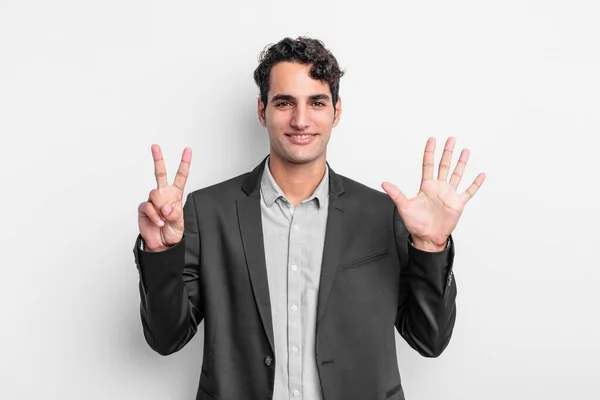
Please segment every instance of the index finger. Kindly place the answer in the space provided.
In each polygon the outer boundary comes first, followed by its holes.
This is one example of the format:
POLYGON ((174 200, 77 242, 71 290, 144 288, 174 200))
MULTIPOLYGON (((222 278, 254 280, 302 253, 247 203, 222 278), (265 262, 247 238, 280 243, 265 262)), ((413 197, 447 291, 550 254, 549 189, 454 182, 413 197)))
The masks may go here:
POLYGON ((154 170, 157 184, 157 188, 160 189, 164 188, 168 186, 167 181, 166 169, 165 166, 160 146, 156 144, 151 146, 154 163, 154 170))
POLYGON ((189 175, 189 171, 191 162, 192 154, 192 148, 186 147, 183 152, 181 162, 177 172, 175 180, 172 185, 183 191, 188 177, 189 175))

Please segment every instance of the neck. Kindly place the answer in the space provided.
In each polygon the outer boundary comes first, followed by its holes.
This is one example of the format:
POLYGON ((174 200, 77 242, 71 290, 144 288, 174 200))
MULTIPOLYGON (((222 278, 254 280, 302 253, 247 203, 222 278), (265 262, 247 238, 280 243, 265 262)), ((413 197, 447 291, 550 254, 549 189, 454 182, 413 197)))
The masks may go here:
POLYGON ((269 158, 269 165, 270 171, 275 181, 282 191, 287 199, 291 202, 294 208, 302 201, 310 197, 314 192, 320 183, 324 176, 326 168, 326 159, 325 154, 315 161, 303 164, 294 164, 280 158, 272 152, 269 158))

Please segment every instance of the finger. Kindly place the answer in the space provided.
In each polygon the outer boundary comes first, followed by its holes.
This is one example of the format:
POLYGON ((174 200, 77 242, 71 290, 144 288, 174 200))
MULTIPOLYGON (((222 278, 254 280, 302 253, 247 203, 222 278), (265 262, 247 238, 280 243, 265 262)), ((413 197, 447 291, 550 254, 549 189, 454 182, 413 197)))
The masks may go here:
POLYGON ((408 200, 407 198, 396 186, 389 182, 383 182, 382 187, 385 191, 395 203, 398 209, 403 209, 408 200))
POLYGON ((166 170, 161 150, 160 146, 156 144, 151 146, 154 163, 154 171, 156 179, 158 189, 164 188, 168 186, 167 179, 166 170))
POLYGON ((192 149, 187 147, 183 151, 181 162, 177 172, 175 180, 173 185, 183 191, 189 174, 190 167, 192 155, 192 149))
POLYGON ((153 206, 160 216, 164 218, 166 216, 163 212, 164 206, 168 203, 169 203, 163 196, 160 190, 158 189, 154 189, 150 192, 148 200, 153 206))
POLYGON ((455 144, 455 137, 449 137, 446 142, 445 146, 440 162, 438 170, 438 180, 446 181, 450 167, 451 162, 452 160, 452 156, 455 144))
POLYGON ((462 179, 464 170, 468 161, 470 153, 469 149, 462 149, 458 162, 450 179, 450 185, 456 189, 457 189, 462 179))
POLYGON ((423 162, 423 169, 422 182, 428 180, 433 180, 434 159, 434 155, 436 142, 435 138, 431 137, 427 140, 424 153, 423 162))
POLYGON ((460 195, 461 201, 462 199, 463 204, 466 204, 476 193, 482 185, 484 181, 486 176, 484 173, 480 173, 466 191, 460 195))
MULTIPOLYGON (((171 222, 176 222, 180 220, 182 220, 182 210, 181 201, 178 201, 173 204, 172 205, 170 213, 164 217, 171 222)), ((177 227, 177 224, 175 224, 175 227, 177 227)))
POLYGON ((175 221, 179 219, 180 215, 177 211, 178 209, 178 205, 181 201, 175 201, 173 202, 164 204, 161 209, 161 213, 166 220, 171 221, 175 221))
POLYGON ((158 226, 160 227, 164 226, 164 222, 156 211, 156 210, 152 204, 152 203, 148 202, 144 202, 139 205, 138 210, 139 215, 145 215, 158 226))

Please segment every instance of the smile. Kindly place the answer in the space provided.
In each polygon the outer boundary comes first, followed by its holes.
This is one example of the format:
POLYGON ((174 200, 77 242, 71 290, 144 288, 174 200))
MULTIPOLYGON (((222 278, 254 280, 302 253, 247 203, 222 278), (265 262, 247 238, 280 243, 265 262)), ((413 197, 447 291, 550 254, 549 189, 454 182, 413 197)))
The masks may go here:
POLYGON ((285 134, 289 139, 290 137, 290 141, 295 144, 307 144, 313 141, 317 134, 285 134))
POLYGON ((294 138, 300 138, 305 139, 312 136, 316 136, 316 134, 287 134, 285 135, 294 138))

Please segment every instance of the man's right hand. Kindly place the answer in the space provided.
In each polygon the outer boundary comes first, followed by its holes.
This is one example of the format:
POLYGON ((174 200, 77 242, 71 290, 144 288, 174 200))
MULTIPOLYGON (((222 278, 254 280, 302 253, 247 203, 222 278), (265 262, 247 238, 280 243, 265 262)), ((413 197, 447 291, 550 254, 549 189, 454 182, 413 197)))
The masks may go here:
POLYGON ((173 185, 168 186, 166 170, 160 146, 155 144, 152 148, 157 189, 150 191, 148 201, 141 203, 138 208, 138 220, 140 233, 144 241, 144 249, 151 252, 164 250, 182 240, 184 230, 184 221, 182 207, 183 194, 190 167, 192 152, 191 148, 185 148, 182 157, 173 185))

